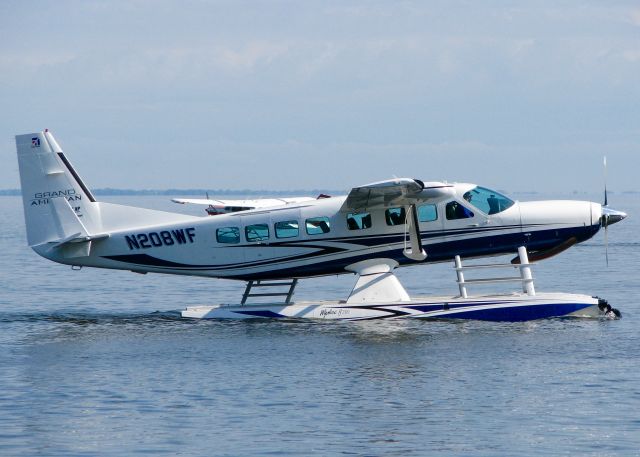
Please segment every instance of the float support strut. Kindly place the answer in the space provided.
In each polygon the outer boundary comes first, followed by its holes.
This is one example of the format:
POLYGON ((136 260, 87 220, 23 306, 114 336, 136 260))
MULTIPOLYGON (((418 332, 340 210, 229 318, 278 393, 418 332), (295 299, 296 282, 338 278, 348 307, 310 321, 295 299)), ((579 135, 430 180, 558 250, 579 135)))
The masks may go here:
POLYGON ((535 296, 535 291, 531 269, 528 258, 527 249, 523 246, 518 247, 518 252, 520 260, 520 271, 522 279, 523 288, 523 292, 526 292, 530 296, 535 296))
POLYGON ((456 271, 460 294, 461 298, 468 298, 467 290, 465 284, 463 271, 461 259, 459 255, 456 255, 454 259, 455 263, 455 267, 456 271))

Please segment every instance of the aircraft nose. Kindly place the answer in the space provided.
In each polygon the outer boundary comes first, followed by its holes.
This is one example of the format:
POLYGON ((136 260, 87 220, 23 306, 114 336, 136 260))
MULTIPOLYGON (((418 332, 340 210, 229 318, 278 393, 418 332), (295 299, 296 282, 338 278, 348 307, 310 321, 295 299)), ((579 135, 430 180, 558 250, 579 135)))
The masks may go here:
POLYGON ((611 225, 616 223, 626 218, 627 216, 626 212, 619 211, 606 207, 602 207, 601 226, 611 225))

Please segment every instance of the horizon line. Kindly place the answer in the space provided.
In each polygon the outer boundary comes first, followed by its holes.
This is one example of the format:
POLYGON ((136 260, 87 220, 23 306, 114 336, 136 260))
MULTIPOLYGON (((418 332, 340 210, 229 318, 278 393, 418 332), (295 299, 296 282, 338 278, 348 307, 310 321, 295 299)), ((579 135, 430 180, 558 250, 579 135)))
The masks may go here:
MULTIPOLYGON (((177 195, 186 196, 201 195, 206 196, 207 194, 216 195, 278 195, 283 196, 287 195, 328 194, 344 195, 348 194, 349 190, 323 189, 292 189, 288 190, 246 189, 213 189, 191 188, 176 189, 172 188, 164 189, 134 189, 112 188, 108 187, 106 188, 97 188, 92 190, 92 194, 103 196, 143 196, 166 195, 177 195)), ((574 190, 563 192, 549 192, 530 190, 525 191, 512 191, 507 194, 520 195, 524 194, 531 195, 553 193, 568 194, 576 194, 591 195, 598 192, 593 192, 574 190)), ((21 189, 11 188, 13 189, 0 189, 0 196, 22 196, 21 189)), ((607 190, 611 194, 639 194, 640 190, 629 190, 621 191, 607 190)))

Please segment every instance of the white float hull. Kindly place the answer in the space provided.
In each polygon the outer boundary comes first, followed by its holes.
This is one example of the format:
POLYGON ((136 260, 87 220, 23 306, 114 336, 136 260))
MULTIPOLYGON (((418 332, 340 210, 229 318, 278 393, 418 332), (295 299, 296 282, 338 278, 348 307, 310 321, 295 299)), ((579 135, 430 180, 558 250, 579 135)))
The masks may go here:
POLYGON ((282 318, 299 319, 363 320, 395 318, 423 318, 472 319, 498 321, 524 321, 545 318, 565 316, 594 317, 602 314, 598 298, 579 294, 551 293, 544 293, 533 296, 523 294, 491 295, 466 298, 454 297, 420 297, 400 302, 350 304, 334 301, 308 301, 289 304, 253 304, 249 305, 225 304, 189 307, 182 311, 182 316, 190 318, 228 319, 282 318))

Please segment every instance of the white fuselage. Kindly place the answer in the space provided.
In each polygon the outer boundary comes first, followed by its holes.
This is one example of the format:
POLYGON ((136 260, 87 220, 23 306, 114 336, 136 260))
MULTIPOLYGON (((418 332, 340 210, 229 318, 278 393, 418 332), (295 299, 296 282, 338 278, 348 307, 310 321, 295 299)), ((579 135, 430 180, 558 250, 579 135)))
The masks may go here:
MULTIPOLYGON (((38 253, 52 260, 68 264, 128 270, 249 280, 256 279, 298 278, 321 275, 346 273, 345 267, 360 261, 373 258, 391 258, 403 266, 421 263, 402 254, 408 240, 406 223, 395 223, 386 209, 363 211, 355 215, 359 225, 348 219, 354 215, 340 210, 347 198, 343 196, 208 217, 185 217, 179 222, 151 224, 112 230, 107 238, 93 241, 88 257, 69 254, 67 246, 54 250, 41 245, 33 247, 38 253)), ((506 209, 491 215, 461 197, 476 187, 471 184, 454 184, 455 196, 432 205, 424 210, 418 205, 420 239, 427 256, 422 262, 450 261, 455 255, 470 257, 515 253, 518 246, 526 246, 531 253, 553 248, 571 239, 579 242, 589 238, 599 230, 602 213, 600 204, 580 201, 556 201, 516 202, 506 209), (458 218, 452 213, 452 201, 467 209, 467 215, 458 218)), ((120 207, 97 202, 103 213, 112 210, 115 220, 120 207)))

